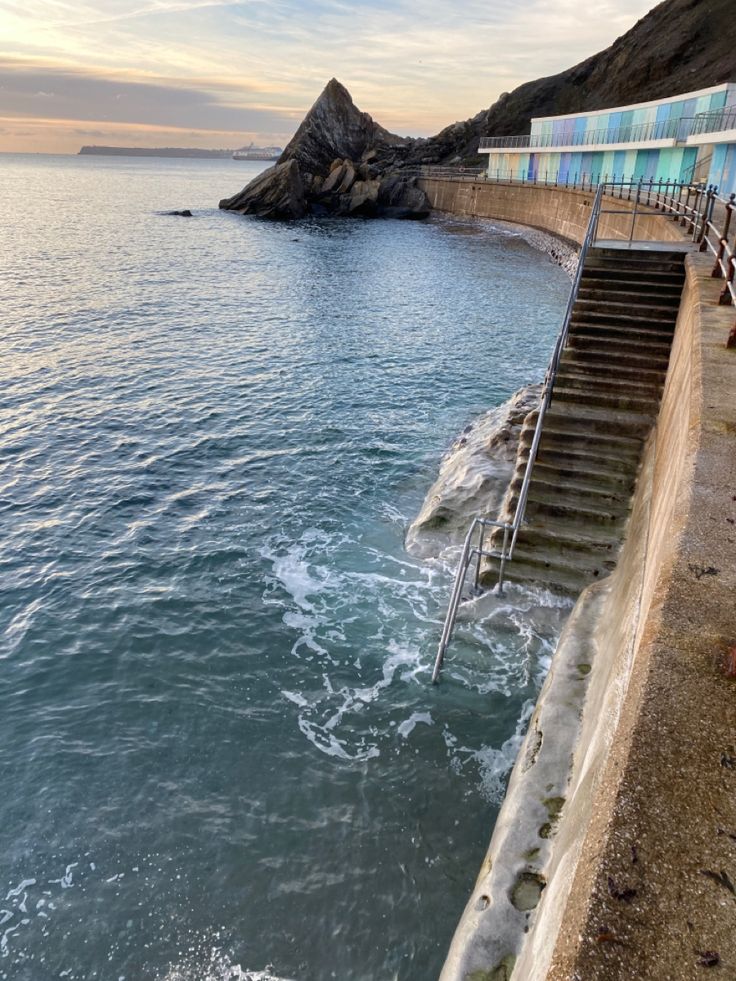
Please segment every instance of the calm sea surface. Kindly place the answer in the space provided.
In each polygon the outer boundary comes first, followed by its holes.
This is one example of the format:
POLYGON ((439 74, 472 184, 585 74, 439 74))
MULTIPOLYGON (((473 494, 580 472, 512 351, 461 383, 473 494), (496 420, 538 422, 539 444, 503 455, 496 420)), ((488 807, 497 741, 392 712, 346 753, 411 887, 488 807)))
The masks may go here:
POLYGON ((436 976, 486 847, 515 750, 562 616, 549 599, 511 591, 455 643, 441 687, 427 684, 450 582, 450 569, 410 558, 402 543, 449 443, 468 420, 543 374, 568 292, 568 278, 519 239, 482 224, 325 221, 277 225, 218 212, 217 200, 238 190, 259 168, 229 161, 0 156, 0 532, 0 979, 200 980, 250 977, 322 981, 426 981, 436 976), (193 219, 162 216, 163 209, 193 208, 193 219))

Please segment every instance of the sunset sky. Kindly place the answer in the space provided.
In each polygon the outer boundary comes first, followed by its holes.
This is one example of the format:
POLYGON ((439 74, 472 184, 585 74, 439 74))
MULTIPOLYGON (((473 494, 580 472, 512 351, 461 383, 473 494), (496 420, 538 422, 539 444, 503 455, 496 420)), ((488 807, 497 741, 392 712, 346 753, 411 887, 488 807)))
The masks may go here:
POLYGON ((523 81, 559 71, 607 46, 653 6, 652 0, 600 0, 593 9, 573 0, 471 0, 458 4, 429 0, 420 5, 403 0, 377 0, 369 4, 331 0, 0 0, 0 151, 76 152, 82 143, 157 146, 237 147, 251 142, 284 144, 330 77, 335 76, 347 86, 358 106, 401 135, 430 135, 454 120, 468 118, 523 81))

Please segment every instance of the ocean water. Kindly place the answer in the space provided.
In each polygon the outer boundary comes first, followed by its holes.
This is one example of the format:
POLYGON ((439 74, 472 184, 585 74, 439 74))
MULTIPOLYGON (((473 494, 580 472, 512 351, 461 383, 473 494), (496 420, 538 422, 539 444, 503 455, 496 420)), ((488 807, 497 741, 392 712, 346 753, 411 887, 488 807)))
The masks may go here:
POLYGON ((404 537, 450 441, 469 420, 543 374, 569 289, 566 275, 518 238, 487 224, 444 219, 422 224, 328 220, 276 225, 218 212, 217 200, 238 190, 258 166, 227 161, 0 156, 0 371, 0 631, 0 980, 211 981, 236 978, 361 981, 424 981, 436 976, 488 842, 508 772, 565 613, 549 596, 511 589, 460 629, 439 688, 428 683, 453 571, 443 561, 420 561, 405 553, 404 537), (160 214, 184 206, 196 212, 190 220, 160 214))

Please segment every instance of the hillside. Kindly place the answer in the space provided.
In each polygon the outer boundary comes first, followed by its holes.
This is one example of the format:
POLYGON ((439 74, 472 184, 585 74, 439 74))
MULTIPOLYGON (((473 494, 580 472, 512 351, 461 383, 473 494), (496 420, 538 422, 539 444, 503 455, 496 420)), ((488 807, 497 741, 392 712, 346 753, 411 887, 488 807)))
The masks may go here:
POLYGON ((434 137, 415 144, 407 162, 445 162, 475 157, 480 137, 527 133, 531 117, 603 109, 670 96, 730 81, 736 81, 736 3, 732 0, 664 0, 607 49, 556 75, 528 82, 501 96, 494 105, 466 121, 453 124, 434 137))

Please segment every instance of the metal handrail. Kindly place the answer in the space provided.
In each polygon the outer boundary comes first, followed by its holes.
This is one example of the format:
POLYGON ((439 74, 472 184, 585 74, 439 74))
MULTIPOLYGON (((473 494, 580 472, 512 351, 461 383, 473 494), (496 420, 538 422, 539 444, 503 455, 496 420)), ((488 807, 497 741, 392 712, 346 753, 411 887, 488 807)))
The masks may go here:
POLYGON ((435 661, 432 677, 433 683, 437 683, 446 651, 456 620, 468 567, 475 555, 477 560, 474 589, 477 589, 481 559, 484 554, 493 555, 482 548, 484 529, 489 526, 503 528, 504 538, 500 560, 501 564, 497 589, 502 592, 505 563, 512 559, 519 529, 524 518, 531 476, 541 438, 544 419, 551 399, 561 356, 567 337, 573 309, 580 283, 585 258, 596 231, 603 185, 599 185, 596 195, 562 324, 545 378, 536 425, 522 484, 512 522, 495 521, 486 517, 475 519, 466 537, 456 575, 449 607, 435 661), (480 533, 478 546, 472 547, 472 539, 477 527, 480 533))
MULTIPOLYGON (((629 242, 633 242, 637 218, 642 215, 666 218, 677 221, 687 227, 694 242, 706 241, 707 230, 711 225, 716 190, 700 185, 687 185, 670 182, 602 182, 598 185, 562 324, 545 377, 535 429, 513 518, 510 522, 494 520, 486 516, 475 518, 465 538, 453 585, 450 601, 433 667, 432 682, 437 683, 459 610, 468 569, 475 557, 476 563, 473 591, 477 592, 482 557, 499 558, 499 575, 495 591, 502 593, 506 563, 512 560, 519 530, 524 521, 528 496, 546 414, 551 401, 562 355, 566 343, 588 251, 597 240, 599 224, 601 215, 631 214, 632 222, 629 242), (485 529, 503 529, 503 542, 500 552, 483 548, 485 529), (603 207, 604 194, 613 201, 624 199, 635 202, 633 208, 623 210, 612 206, 603 207), (477 530, 478 545, 472 545, 477 530)), ((732 296, 735 290, 736 246, 729 246, 727 240, 721 255, 727 254, 730 272, 727 284, 732 296)), ((727 239, 731 216, 736 207, 736 194, 729 201, 725 231, 720 240, 727 239)))
MULTIPOLYGON (((700 244, 701 252, 710 251, 716 259, 711 274, 713 278, 725 280, 719 299, 719 305, 736 305, 736 231, 732 232, 732 221, 736 206, 736 193, 732 193, 727 201, 718 197, 714 189, 709 189, 709 211, 705 221, 700 244), (716 223, 715 212, 722 209, 723 213, 723 223, 719 228, 716 223)), ((726 348, 736 348, 736 323, 726 341, 726 348)))
POLYGON ((649 142, 662 140, 685 141, 690 136, 726 131, 736 127, 736 107, 732 106, 699 114, 691 117, 672 118, 667 120, 636 123, 612 128, 606 127, 576 132, 569 124, 556 133, 533 133, 510 136, 484 137, 480 139, 479 149, 528 149, 574 146, 606 145, 649 142))

